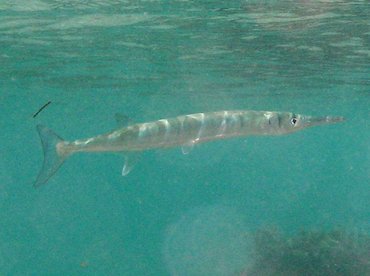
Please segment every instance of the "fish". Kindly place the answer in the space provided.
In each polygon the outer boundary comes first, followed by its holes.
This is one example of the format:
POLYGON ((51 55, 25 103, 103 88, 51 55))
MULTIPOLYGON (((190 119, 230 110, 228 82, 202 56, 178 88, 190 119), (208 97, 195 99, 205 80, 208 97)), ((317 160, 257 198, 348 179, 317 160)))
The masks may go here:
POLYGON ((147 150, 177 147, 181 147, 183 154, 189 154, 195 145, 211 141, 239 137, 269 135, 282 135, 292 133, 309 127, 336 123, 344 121, 344 117, 323 116, 319 117, 302 115, 288 112, 242 110, 225 110, 223 111, 191 114, 148 122, 129 124, 127 119, 119 119, 121 127, 108 133, 89 138, 72 141, 67 141, 63 139, 46 126, 36 125, 40 137, 44 155, 44 161, 40 172, 34 184, 35 188, 43 185, 52 177, 67 158, 76 153, 83 152, 122 152, 125 156, 125 161, 122 171, 122 175, 127 176, 137 162, 139 153, 147 150))

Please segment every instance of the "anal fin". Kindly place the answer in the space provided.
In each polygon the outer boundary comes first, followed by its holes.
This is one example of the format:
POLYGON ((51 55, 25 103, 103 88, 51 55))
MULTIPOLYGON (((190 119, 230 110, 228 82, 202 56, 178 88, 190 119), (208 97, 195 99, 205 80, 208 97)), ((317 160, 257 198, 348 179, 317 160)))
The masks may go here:
POLYGON ((139 160, 141 155, 141 153, 139 152, 131 152, 129 153, 125 153, 125 160, 124 165, 122 169, 122 176, 124 176, 128 175, 133 168, 139 160))
POLYGON ((189 154, 192 150, 194 148, 195 142, 196 141, 192 140, 190 141, 183 145, 182 145, 181 149, 182 147, 182 153, 185 154, 189 154))

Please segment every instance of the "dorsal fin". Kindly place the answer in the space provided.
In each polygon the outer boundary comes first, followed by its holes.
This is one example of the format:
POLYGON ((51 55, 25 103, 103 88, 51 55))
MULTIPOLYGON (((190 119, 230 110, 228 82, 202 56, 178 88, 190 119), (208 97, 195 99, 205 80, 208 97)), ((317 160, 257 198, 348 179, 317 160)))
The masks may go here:
POLYGON ((127 127, 131 122, 131 118, 130 120, 129 116, 119 113, 116 113, 115 115, 115 119, 118 125, 118 126, 123 127, 127 127))

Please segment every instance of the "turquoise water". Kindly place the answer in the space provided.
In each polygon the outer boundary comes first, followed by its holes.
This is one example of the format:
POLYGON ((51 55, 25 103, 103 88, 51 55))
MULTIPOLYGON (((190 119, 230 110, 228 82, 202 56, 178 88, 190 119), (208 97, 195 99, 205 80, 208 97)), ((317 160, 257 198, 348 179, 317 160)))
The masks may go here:
MULTIPOLYGON (((350 256, 359 258, 346 258, 334 264, 339 266, 346 262, 349 269, 335 275, 367 275, 370 257, 364 249, 370 242, 358 237, 370 234, 370 127, 369 122, 370 90, 370 35, 369 22, 370 6, 367 1, 156 1, 104 0, 100 1, 4 0, 0 2, 0 109, 1 113, 0 206, 0 275, 279 275, 276 271, 255 272, 257 266, 274 267, 270 259, 257 256, 278 251, 255 242, 255 235, 261 231, 277 231, 287 238, 296 237, 300 231, 321 231, 344 230, 354 240, 353 247, 345 245, 341 252, 351 248, 350 256), (126 177, 120 176, 124 158, 118 154, 82 154, 71 157, 45 187, 34 189, 32 185, 42 164, 42 149, 35 126, 43 123, 67 140, 90 137, 116 128, 114 114, 119 113, 129 116, 134 123, 192 113, 234 109, 290 111, 310 115, 335 115, 347 117, 345 123, 318 127, 282 137, 250 137, 198 145, 189 155, 183 155, 180 148, 145 152, 134 170, 126 177), (48 101, 52 102, 33 119, 34 114, 48 101), (362 265, 364 269, 358 274, 355 268, 362 265)), ((334 272, 331 256, 322 261, 334 272)), ((332 244, 341 244, 341 239, 330 237, 332 244)), ((283 264, 287 268, 296 261, 290 259, 283 264)), ((330 275, 303 271, 307 275, 330 275)))

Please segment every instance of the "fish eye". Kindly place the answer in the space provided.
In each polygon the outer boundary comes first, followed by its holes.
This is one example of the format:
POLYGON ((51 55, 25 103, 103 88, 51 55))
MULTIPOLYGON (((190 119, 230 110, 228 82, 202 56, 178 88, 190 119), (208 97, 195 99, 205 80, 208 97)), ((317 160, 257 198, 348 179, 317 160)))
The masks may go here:
POLYGON ((294 116, 291 120, 291 124, 293 125, 297 125, 296 124, 298 121, 298 119, 294 116))

